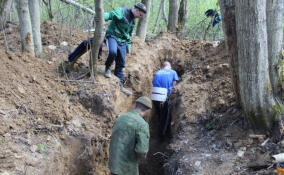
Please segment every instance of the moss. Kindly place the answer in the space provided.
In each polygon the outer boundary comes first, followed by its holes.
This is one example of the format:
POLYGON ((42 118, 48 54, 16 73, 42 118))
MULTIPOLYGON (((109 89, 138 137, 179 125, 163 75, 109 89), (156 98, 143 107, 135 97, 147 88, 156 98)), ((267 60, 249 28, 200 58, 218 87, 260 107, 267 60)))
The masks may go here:
POLYGON ((278 64, 279 72, 279 83, 281 83, 282 84, 284 80, 284 60, 282 59, 281 59, 278 64))
POLYGON ((281 103, 280 103, 278 99, 274 100, 276 101, 276 104, 273 106, 272 107, 273 111, 277 114, 275 115, 278 116, 284 114, 284 105, 281 103))
POLYGON ((268 90, 271 94, 273 90, 272 89, 272 85, 270 79, 268 77, 267 82, 267 84, 268 90))
POLYGON ((279 77, 278 81, 281 88, 281 99, 284 100, 284 92, 283 94, 284 90, 284 49, 282 49, 279 54, 280 58, 278 64, 277 68, 278 66, 279 77))

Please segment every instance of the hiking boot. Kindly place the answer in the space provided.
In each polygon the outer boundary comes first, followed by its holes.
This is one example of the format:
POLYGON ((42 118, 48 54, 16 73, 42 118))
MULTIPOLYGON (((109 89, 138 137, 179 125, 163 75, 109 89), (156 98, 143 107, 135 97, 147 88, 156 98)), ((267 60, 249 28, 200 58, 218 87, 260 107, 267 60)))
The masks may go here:
POLYGON ((104 75, 106 78, 110 78, 111 76, 111 71, 108 67, 108 70, 106 67, 104 75))
POLYGON ((120 85, 120 90, 127 95, 132 95, 132 92, 123 87, 123 85, 120 85))

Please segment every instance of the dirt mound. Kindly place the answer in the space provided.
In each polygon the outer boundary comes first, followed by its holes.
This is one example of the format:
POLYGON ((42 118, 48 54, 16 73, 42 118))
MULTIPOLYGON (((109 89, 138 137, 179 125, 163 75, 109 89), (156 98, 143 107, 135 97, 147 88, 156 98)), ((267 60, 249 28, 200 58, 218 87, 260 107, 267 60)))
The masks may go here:
MULTIPOLYGON (((59 63, 67 59, 67 55, 70 49, 86 38, 86 34, 73 30, 71 35, 65 27, 48 22, 43 22, 41 27, 44 53, 42 60, 20 52, 20 39, 17 26, 6 28, 6 39, 9 50, 7 54, 1 47, 0 51, 2 64, 0 72, 1 82, 0 86, 1 92, 0 121, 1 153, 0 173, 13 174, 87 174, 92 172, 96 174, 107 174, 108 147, 111 129, 114 119, 121 113, 128 111, 132 106, 132 102, 137 96, 149 94, 153 73, 157 58, 155 50, 151 50, 149 46, 135 38, 133 40, 133 53, 128 56, 127 65, 125 70, 126 86, 134 91, 134 96, 128 97, 119 91, 119 80, 114 76, 108 80, 103 77, 103 61, 99 60, 98 75, 95 82, 91 82, 86 72, 88 64, 88 54, 84 55, 80 60, 76 70, 69 74, 62 75, 58 73, 59 63), (61 45, 61 41, 67 41, 68 46, 61 45), (50 45, 57 46, 51 50, 50 45)), ((4 40, 1 35, 0 44, 4 45, 4 40)))
MULTIPOLYGON (((6 28, 6 39, 10 50, 7 54, 2 47, 0 50, 1 58, 0 73, 1 82, 0 87, 1 92, 0 119, 0 173, 37 175, 42 174, 107 174, 108 148, 112 126, 115 119, 118 115, 131 109, 133 101, 139 96, 148 95, 152 86, 153 73, 160 69, 162 61, 170 61, 173 67, 178 73, 181 80, 171 96, 173 122, 171 123, 173 134, 173 138, 168 148, 173 154, 167 154, 166 144, 159 144, 155 135, 157 127, 151 123, 151 146, 147 161, 142 167, 141 174, 191 174, 195 173, 210 174, 209 170, 215 167, 227 170, 222 174, 232 174, 240 171, 249 160, 247 157, 242 160, 235 156, 238 150, 253 150, 258 142, 241 139, 247 135, 246 130, 240 130, 239 126, 243 124, 243 117, 234 104, 234 96, 230 81, 230 75, 224 43, 216 43, 197 40, 189 41, 181 41, 171 34, 164 33, 145 43, 140 41, 137 37, 133 37, 132 53, 127 55, 125 73, 125 86, 134 92, 133 96, 128 97, 119 91, 119 80, 114 75, 109 79, 103 78, 105 49, 98 66, 98 76, 94 82, 90 80, 88 73, 89 54, 83 55, 74 71, 62 74, 58 73, 58 64, 67 59, 68 53, 83 40, 87 38, 86 33, 60 25, 48 22, 43 22, 41 28, 44 52, 45 53, 42 60, 20 52, 20 39, 17 26, 6 28), (227 133, 226 139, 221 138, 226 136, 219 133, 227 133), (62 44, 63 40, 67 42, 67 46, 62 44), (200 119, 203 125, 197 124, 200 119), (227 126, 234 126, 227 130, 227 126), (240 167, 234 165, 239 162, 240 167), (53 50, 50 45, 56 46, 53 50)), ((4 37, 0 35, 0 44, 4 45, 4 37)), ((215 168, 215 175, 221 172, 215 168)))
MULTIPOLYGON (((10 50, 7 54, 1 47, 0 51, 1 57, 0 77, 2 81, 0 85, 1 93, 0 141, 1 149, 1 154, 0 172, 11 174, 84 174, 97 171, 104 175, 107 171, 108 145, 112 123, 121 110, 115 108, 115 103, 121 104, 126 98, 119 90, 118 81, 115 79, 106 83, 104 78, 100 75, 95 83, 86 80, 78 81, 69 81, 71 77, 61 77, 57 72, 58 63, 61 62, 67 58, 68 48, 60 45, 60 41, 69 41, 69 45, 78 44, 86 35, 81 32, 76 32, 73 37, 70 37, 63 27, 62 38, 60 38, 60 25, 56 25, 48 22, 42 22, 42 31, 43 45, 45 53, 44 59, 39 59, 20 52, 20 39, 17 26, 6 29, 7 43, 8 41, 10 50), (54 51, 47 47, 54 44, 57 48, 54 51)), ((1 44, 5 44, 3 38, 1 38, 1 44)))

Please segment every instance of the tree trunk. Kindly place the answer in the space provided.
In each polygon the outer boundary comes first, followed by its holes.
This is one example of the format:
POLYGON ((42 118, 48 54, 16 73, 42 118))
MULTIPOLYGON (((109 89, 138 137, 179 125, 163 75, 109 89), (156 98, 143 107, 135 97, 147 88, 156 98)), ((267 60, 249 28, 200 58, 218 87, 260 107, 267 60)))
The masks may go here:
POLYGON ((94 79, 97 74, 97 60, 99 52, 100 44, 102 43, 104 36, 104 13, 103 4, 103 0, 94 0, 95 2, 96 21, 95 22, 96 24, 94 36, 94 40, 93 40, 91 48, 90 61, 90 70, 92 79, 94 79))
POLYGON ((178 26, 179 36, 180 38, 184 38, 185 37, 186 29, 186 25, 188 18, 188 10, 187 6, 188 0, 181 0, 179 9, 178 14, 178 26))
POLYGON ((34 48, 35 56, 39 58, 42 52, 41 31, 40 33, 40 11, 39 0, 29 0, 29 9, 31 21, 32 27, 33 38, 34 44, 34 48))
POLYGON ((148 20, 150 15, 150 11, 151 3, 152 0, 142 0, 142 3, 145 4, 146 8, 147 8, 147 12, 145 16, 140 19, 138 23, 136 35, 142 39, 144 41, 145 41, 147 30, 148 20))
POLYGON ((279 73, 277 69, 278 65, 280 62, 280 54, 282 46, 283 36, 283 29, 282 25, 283 13, 283 0, 267 0, 266 5, 267 5, 266 9, 267 23, 268 47, 268 53, 269 67, 270 77, 274 96, 280 96, 281 89, 279 85, 279 77, 279 73))
POLYGON ((237 101, 238 104, 240 104, 240 97, 238 83, 238 75, 237 70, 238 66, 237 57, 238 57, 237 52, 237 38, 236 29, 235 8, 235 0, 219 0, 219 4, 221 8, 221 12, 223 29, 225 36, 226 45, 229 56, 229 61, 231 68, 231 74, 234 91, 237 101))
POLYGON ((155 33, 156 28, 158 23, 160 20, 162 10, 163 6, 163 1, 165 0, 161 0, 159 9, 157 17, 154 25, 152 33, 155 33))
POLYGON ((167 19, 165 10, 166 6, 165 0, 162 0, 163 4, 162 8, 163 6, 163 18, 166 24, 167 27, 168 25, 168 19, 167 19))
POLYGON ((51 0, 43 0, 43 4, 44 3, 46 7, 48 12, 50 22, 51 21, 53 21, 54 16, 53 15, 51 5, 51 0))
POLYGON ((169 0, 169 11, 168 20, 169 18, 168 23, 168 31, 171 32, 176 32, 177 28, 178 14, 178 0, 169 0))
POLYGON ((31 22, 30 17, 29 9, 28 4, 28 0, 15 0, 18 14, 20 26, 20 30, 22 47, 22 51, 27 52, 34 54, 34 46, 33 39, 31 22))
POLYGON ((2 0, 0 4, 1 5, 0 8, 0 29, 1 31, 4 27, 5 29, 6 22, 9 17, 11 10, 13 2, 12 0, 2 0))
POLYGON ((268 60, 267 34, 266 21, 266 0, 236 0, 236 15, 237 37, 237 46, 238 50, 237 53, 238 57, 237 58, 239 87, 242 107, 252 126, 256 129, 262 131, 266 131, 272 128, 272 124, 275 119, 276 115, 273 109, 275 102, 273 97, 269 75, 268 60))

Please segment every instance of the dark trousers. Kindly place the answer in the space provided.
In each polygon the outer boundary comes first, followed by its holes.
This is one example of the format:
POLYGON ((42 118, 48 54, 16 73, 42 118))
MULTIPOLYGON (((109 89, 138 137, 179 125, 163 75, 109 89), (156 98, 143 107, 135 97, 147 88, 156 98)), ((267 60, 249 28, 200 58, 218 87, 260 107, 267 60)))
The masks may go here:
MULTIPOLYGON (((78 59, 80 57, 90 49, 91 43, 92 41, 93 43, 93 38, 88 38, 90 39, 85 40, 82 42, 80 44, 73 52, 68 55, 68 61, 71 62, 76 62, 78 59)), ((102 52, 102 49, 103 45, 101 43, 100 47, 99 54, 100 56, 102 52)))
MULTIPOLYGON (((115 61, 115 68, 114 75, 115 75, 119 78, 121 83, 123 83, 124 82, 123 69, 125 67, 126 47, 126 43, 118 43, 114 37, 109 36, 105 38, 105 40, 108 52, 107 59, 106 57, 105 65, 107 69, 110 68, 114 61, 115 61)), ((69 53, 68 60, 70 62, 76 62, 79 57, 80 57, 90 49, 90 44, 93 40, 93 38, 89 38, 91 39, 85 40, 82 42, 70 55, 69 53)), ((102 45, 101 43, 100 48, 99 55, 101 55, 102 51, 102 45)))
POLYGON ((169 136, 170 128, 170 124, 171 120, 170 113, 170 106, 168 102, 169 101, 161 102, 157 101, 153 101, 153 104, 155 108, 157 114, 159 118, 159 133, 160 137, 164 137, 168 134, 169 136))
POLYGON ((107 69, 110 68, 114 61, 115 61, 115 66, 114 75, 118 77, 119 78, 121 83, 123 84, 124 80, 123 71, 124 66, 125 67, 126 48, 126 43, 118 43, 115 38, 109 36, 106 40, 106 45, 108 49, 108 55, 106 60, 105 65, 107 69))

